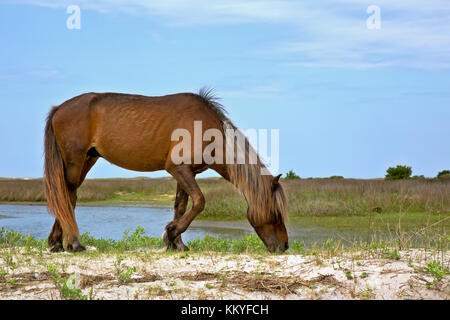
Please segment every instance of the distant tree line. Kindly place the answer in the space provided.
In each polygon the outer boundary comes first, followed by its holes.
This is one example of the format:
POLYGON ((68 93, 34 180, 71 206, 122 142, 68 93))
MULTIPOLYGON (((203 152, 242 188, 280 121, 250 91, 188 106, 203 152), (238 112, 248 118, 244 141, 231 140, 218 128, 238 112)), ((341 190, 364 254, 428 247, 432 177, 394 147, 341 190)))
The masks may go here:
MULTIPOLYGON (((385 179, 388 180, 395 180, 416 179, 425 179, 427 178, 422 175, 416 175, 412 176, 412 168, 408 166, 400 165, 395 166, 397 167, 389 167, 387 170, 387 174, 385 175, 385 179)), ((450 179, 450 170, 442 170, 437 174, 436 178, 439 179, 450 179)))
MULTIPOLYGON (((396 180, 417 179, 428 179, 423 175, 416 175, 412 176, 412 168, 408 166, 402 165, 398 165, 395 167, 389 167, 386 171, 385 180, 396 180)), ((442 170, 437 174, 436 178, 438 179, 445 180, 450 179, 450 170, 442 170)), ((293 170, 289 170, 286 174, 284 178, 290 180, 301 179, 293 170)), ((344 179, 343 176, 334 175, 324 179, 344 179)))

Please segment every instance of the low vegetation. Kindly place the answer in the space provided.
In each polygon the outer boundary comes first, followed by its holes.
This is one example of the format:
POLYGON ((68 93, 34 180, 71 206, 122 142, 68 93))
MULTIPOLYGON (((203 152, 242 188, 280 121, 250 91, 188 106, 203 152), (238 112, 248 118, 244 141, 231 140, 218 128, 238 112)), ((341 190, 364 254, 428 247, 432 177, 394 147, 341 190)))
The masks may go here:
MULTIPOLYGON (((427 238, 419 244, 404 240, 416 235, 415 231, 407 234, 406 232, 391 240, 386 240, 376 236, 370 241, 357 240, 353 241, 343 238, 338 239, 332 238, 320 243, 315 243, 307 246, 304 242, 290 241, 290 247, 285 254, 313 254, 318 252, 325 253, 331 256, 342 250, 350 249, 365 250, 372 255, 388 259, 399 260, 399 251, 414 248, 419 248, 442 253, 442 258, 449 249, 450 237, 445 230, 439 234, 426 234, 427 238)), ((99 238, 95 238, 87 233, 82 234, 80 240, 84 245, 95 248, 96 252, 117 254, 114 264, 117 277, 125 281, 134 270, 126 265, 122 264, 123 260, 121 253, 143 249, 159 250, 163 248, 162 238, 146 236, 144 229, 138 226, 134 232, 125 231, 122 239, 118 240, 99 238)), ((198 238, 187 242, 190 252, 215 252, 241 254, 268 254, 263 242, 256 234, 251 234, 239 239, 225 239, 208 235, 201 239, 198 238)), ((40 240, 28 235, 23 235, 16 231, 1 227, 0 232, 0 249, 22 247, 27 252, 35 252, 38 256, 48 249, 45 238, 40 240)), ((3 258, 4 262, 12 270, 18 267, 11 254, 5 254, 3 258)), ((441 263, 450 264, 442 259, 441 263)))

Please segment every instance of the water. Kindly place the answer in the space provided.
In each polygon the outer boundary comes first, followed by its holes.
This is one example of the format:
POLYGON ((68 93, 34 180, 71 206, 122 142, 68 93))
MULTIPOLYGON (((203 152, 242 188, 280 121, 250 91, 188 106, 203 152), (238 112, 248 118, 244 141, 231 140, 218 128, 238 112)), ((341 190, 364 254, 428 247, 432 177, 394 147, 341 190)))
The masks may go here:
MULTIPOLYGON (((173 219, 173 211, 171 207, 113 206, 77 206, 76 211, 76 217, 80 233, 88 232, 96 238, 109 238, 118 240, 122 238, 126 230, 134 231, 138 226, 143 227, 148 237, 160 237, 165 227, 173 219)), ((0 228, 4 226, 8 229, 13 229, 23 234, 30 235, 38 239, 46 239, 54 223, 54 218, 48 214, 45 206, 35 205, 9 205, 1 204, 0 209, 0 228)), ((202 238, 207 234, 216 237, 236 239, 240 239, 247 235, 255 233, 248 221, 207 221, 195 220, 182 236, 185 243, 196 238, 202 238)), ((367 230, 340 230, 312 225, 308 225, 303 222, 292 221, 288 227, 288 233, 290 241, 303 241, 307 246, 315 242, 322 243, 331 237, 337 239, 341 237, 349 240, 360 239, 367 239, 367 230)))
MULTIPOLYGON (((143 227, 148 237, 160 237, 165 227, 173 218, 173 209, 169 207, 156 207, 128 206, 124 207, 106 206, 99 207, 77 206, 75 212, 80 233, 88 232, 96 238, 109 238, 118 240, 122 238, 126 230, 134 231, 138 226, 143 227)), ((54 218, 49 215, 45 206, 35 205, 2 205, 0 207, 0 228, 4 227, 18 231, 23 234, 30 235, 38 239, 46 239, 54 223, 54 218)), ((207 234, 217 237, 238 239, 254 232, 248 222, 217 222, 211 223, 198 221, 194 221, 183 235, 185 242, 198 238, 202 238, 207 234)))

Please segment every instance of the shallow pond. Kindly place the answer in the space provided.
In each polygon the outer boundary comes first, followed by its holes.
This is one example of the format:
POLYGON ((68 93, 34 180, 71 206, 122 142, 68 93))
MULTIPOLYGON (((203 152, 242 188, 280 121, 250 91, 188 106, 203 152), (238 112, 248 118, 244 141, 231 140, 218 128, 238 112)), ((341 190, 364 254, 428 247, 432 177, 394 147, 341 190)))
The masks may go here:
MULTIPOLYGON (((169 207, 115 206, 77 206, 76 211, 76 217, 81 234, 87 232, 96 238, 109 238, 118 240, 122 238, 126 230, 134 231, 138 226, 143 227, 148 237, 160 237, 167 223, 171 221, 173 216, 173 210, 169 207)), ((0 204, 0 228, 4 227, 18 231, 23 234, 31 235, 38 239, 45 239, 48 235, 55 219, 48 214, 45 206, 37 205, 18 205, 0 204)), ((304 220, 292 220, 287 227, 290 241, 302 241, 307 245, 317 242, 322 243, 329 238, 338 239, 342 237, 348 240, 367 239, 368 235, 367 228, 346 229, 320 226, 308 219, 304 220)), ((195 220, 183 235, 185 242, 198 238, 202 238, 207 234, 216 237, 238 239, 255 232, 248 221, 215 221, 195 220)))

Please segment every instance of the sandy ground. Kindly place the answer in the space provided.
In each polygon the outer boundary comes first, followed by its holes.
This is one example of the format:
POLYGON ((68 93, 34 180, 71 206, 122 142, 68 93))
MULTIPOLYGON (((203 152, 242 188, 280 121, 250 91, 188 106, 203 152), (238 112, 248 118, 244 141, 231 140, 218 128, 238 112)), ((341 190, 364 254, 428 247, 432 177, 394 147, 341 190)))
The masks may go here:
MULTIPOLYGON (((25 252, 25 249, 5 249, 1 251, 0 268, 3 273, 0 279, 0 299, 63 299, 62 294, 53 281, 53 276, 48 270, 47 264, 56 265, 61 276, 74 279, 76 287, 82 289, 82 294, 88 295, 92 288, 93 299, 297 299, 449 299, 450 295, 449 275, 434 283, 435 277, 423 271, 427 263, 436 259, 436 254, 422 250, 401 251, 399 260, 371 256, 370 252, 343 252, 337 256, 315 255, 310 256, 296 255, 265 255, 202 253, 167 253, 144 250, 123 253, 120 263, 116 254, 97 253, 94 248, 89 248, 90 252, 81 254, 38 252, 25 252), (127 270, 131 270, 129 278, 125 276, 125 281, 119 281, 119 274, 124 274, 127 270)), ((449 261, 450 253, 439 255, 440 261, 449 261)))

